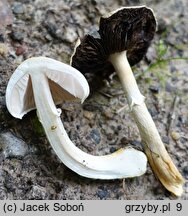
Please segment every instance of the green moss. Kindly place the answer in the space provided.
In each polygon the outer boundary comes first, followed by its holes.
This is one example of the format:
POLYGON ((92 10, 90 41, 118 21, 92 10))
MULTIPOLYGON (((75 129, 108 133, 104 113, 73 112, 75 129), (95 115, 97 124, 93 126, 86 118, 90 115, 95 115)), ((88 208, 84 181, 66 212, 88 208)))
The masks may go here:
MULTIPOLYGON (((188 61, 188 58, 184 57, 176 57, 168 58, 166 57, 168 53, 168 46, 166 45, 165 44, 163 40, 161 40, 156 44, 155 51, 156 49, 157 56, 156 60, 149 65, 145 70, 141 72, 137 72, 137 79, 141 78, 145 80, 145 79, 149 79, 145 77, 148 72, 152 73, 154 78, 157 78, 158 82, 159 82, 160 86, 164 88, 166 86, 166 82, 169 77, 171 77, 170 70, 169 72, 168 65, 169 67, 169 62, 178 60, 188 61)), ((184 48, 182 45, 182 50, 184 50, 184 48)))
POLYGON ((45 134, 44 130, 42 126, 37 117, 37 116, 33 118, 32 121, 33 128, 34 132, 40 136, 44 136, 45 134))
POLYGON ((70 55, 67 53, 63 52, 60 54, 60 58, 62 62, 69 64, 70 62, 70 55))
POLYGON ((109 104, 109 99, 105 97, 99 93, 96 93, 94 97, 93 98, 93 102, 102 106, 108 106, 109 104))

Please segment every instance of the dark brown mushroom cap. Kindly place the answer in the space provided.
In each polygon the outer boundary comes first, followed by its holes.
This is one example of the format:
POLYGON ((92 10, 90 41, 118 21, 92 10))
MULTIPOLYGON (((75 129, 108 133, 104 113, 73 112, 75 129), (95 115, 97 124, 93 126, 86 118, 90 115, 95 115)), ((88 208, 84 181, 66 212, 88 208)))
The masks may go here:
POLYGON ((139 62, 143 57, 147 51, 148 48, 154 36, 156 29, 156 21, 152 10, 144 6, 138 7, 128 7, 122 8, 116 11, 111 13, 113 15, 102 17, 100 20, 99 29, 99 33, 101 37, 105 50, 108 55, 126 50, 127 50, 127 57, 130 64, 132 66, 139 62))
POLYGON ((90 35, 86 35, 81 41, 80 45, 76 49, 75 53, 72 57, 72 66, 76 68, 84 74, 88 78, 89 73, 89 80, 90 86, 93 77, 97 76, 101 78, 107 78, 110 74, 114 72, 114 68, 108 60, 110 54, 127 50, 127 57, 130 64, 132 66, 139 62, 145 54, 154 36, 156 28, 156 21, 152 10, 144 6, 139 7, 128 7, 122 8, 100 19, 99 31, 100 38, 95 38, 90 35))
POLYGON ((95 38, 94 37, 90 35, 86 35, 81 41, 80 45, 78 45, 72 57, 72 66, 76 68, 82 73, 90 80, 92 80, 92 77, 98 74, 101 76, 99 77, 107 78, 108 75, 114 71, 113 67, 109 61, 107 61, 108 57, 102 44, 102 43, 101 39, 95 38), (87 74, 89 74, 89 77, 87 77, 87 74))

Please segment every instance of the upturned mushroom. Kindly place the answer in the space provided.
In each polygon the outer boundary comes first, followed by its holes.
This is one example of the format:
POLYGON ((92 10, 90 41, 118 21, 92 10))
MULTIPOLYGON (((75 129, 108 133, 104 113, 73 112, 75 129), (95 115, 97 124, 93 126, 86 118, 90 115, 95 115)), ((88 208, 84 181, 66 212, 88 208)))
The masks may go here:
POLYGON ((86 35, 82 40, 75 48, 74 53, 71 58, 71 64, 85 75, 88 73, 92 73, 98 76, 106 77, 115 71, 119 77, 126 95, 129 106, 133 117, 138 127, 146 155, 153 170, 156 175, 167 189, 179 197, 183 191, 182 186, 184 181, 182 176, 174 164, 166 150, 150 114, 145 104, 145 98, 141 93, 138 87, 130 66, 132 66, 140 61, 146 52, 154 36, 156 29, 156 20, 153 11, 149 8, 145 6, 139 6, 137 7, 123 7, 104 16, 100 19, 99 26, 99 37, 96 38, 90 35, 86 35))
POLYGON ((9 81, 6 91, 6 104, 9 111, 13 116, 20 119, 28 112, 36 107, 38 116, 40 121, 43 126, 48 139, 53 149, 61 161, 72 170, 82 176, 98 179, 114 179, 138 176, 145 173, 147 161, 145 154, 132 148, 120 149, 113 154, 102 156, 95 156, 85 153, 75 146, 68 136, 64 128, 60 118, 61 110, 56 108, 54 103, 58 103, 62 101, 79 99, 82 103, 89 94, 89 86, 84 76, 76 69, 68 65, 52 59, 44 57, 35 57, 24 61, 15 71, 9 81))

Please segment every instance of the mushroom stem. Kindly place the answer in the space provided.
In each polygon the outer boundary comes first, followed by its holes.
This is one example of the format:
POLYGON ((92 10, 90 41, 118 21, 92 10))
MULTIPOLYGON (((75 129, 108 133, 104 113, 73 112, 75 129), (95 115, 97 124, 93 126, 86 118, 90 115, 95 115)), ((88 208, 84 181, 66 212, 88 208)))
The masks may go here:
POLYGON ((130 66, 127 59, 126 51, 118 53, 112 54, 109 59, 113 65, 119 77, 127 97, 129 105, 131 108, 132 114, 135 121, 139 130, 142 141, 144 145, 144 149, 147 156, 150 164, 154 172, 159 179, 166 188, 177 196, 179 196, 182 194, 183 190, 182 186, 184 181, 183 178, 177 169, 166 150, 150 114, 148 111, 146 106, 144 102, 144 98, 140 92, 130 66))
POLYGON ((126 55, 126 51, 122 51, 124 52, 117 53, 110 55, 110 58, 109 58, 111 62, 115 68, 121 81, 123 87, 125 91, 128 102, 130 108, 131 110, 134 105, 139 105, 143 103, 145 98, 140 92, 133 74, 128 62, 126 55))
POLYGON ((57 110, 52 97, 49 86, 48 79, 44 73, 37 73, 37 70, 36 73, 30 73, 30 77, 32 82, 34 97, 39 119, 43 126, 49 141, 60 160, 68 167, 77 173, 83 176, 93 178, 106 179, 110 179, 130 177, 138 176, 143 174, 146 170, 146 162, 147 162, 145 154, 139 151, 130 148, 128 149, 121 149, 114 153, 109 155, 103 156, 95 156, 85 153, 75 146, 69 138, 63 126, 62 122, 60 118, 60 112, 57 110))

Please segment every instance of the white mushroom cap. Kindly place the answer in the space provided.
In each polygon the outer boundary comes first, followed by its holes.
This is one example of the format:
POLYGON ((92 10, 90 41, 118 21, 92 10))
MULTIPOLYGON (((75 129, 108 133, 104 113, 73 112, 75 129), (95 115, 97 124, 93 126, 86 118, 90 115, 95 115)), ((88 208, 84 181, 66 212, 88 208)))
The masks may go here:
POLYGON ((44 57, 33 57, 23 62, 16 70, 12 76, 7 86, 6 93, 6 101, 7 107, 10 113, 15 117, 20 119, 27 113, 31 110, 35 109, 35 105, 34 98, 31 81, 29 77, 30 71, 32 74, 36 67, 36 74, 40 69, 48 78, 51 91, 53 99, 56 104, 62 102, 62 100, 72 100, 79 99, 83 102, 87 97, 89 93, 89 87, 83 75, 79 71, 72 67, 68 65, 50 58, 44 57))
POLYGON ((9 112, 14 116, 21 119, 23 115, 36 106, 38 116, 50 143, 53 149, 61 161, 68 167, 80 175, 91 178, 110 179, 122 178, 138 176, 144 174, 146 170, 147 160, 145 154, 137 150, 129 148, 127 149, 121 149, 112 154, 101 156, 94 156, 84 152, 74 145, 68 136, 61 121, 59 109, 56 108, 54 101, 58 102, 63 99, 79 99, 83 102, 89 93, 89 87, 87 82, 83 75, 77 70, 70 66, 49 58, 41 57, 37 57, 26 60, 18 67, 10 79, 7 87, 6 96, 6 101, 9 112))

